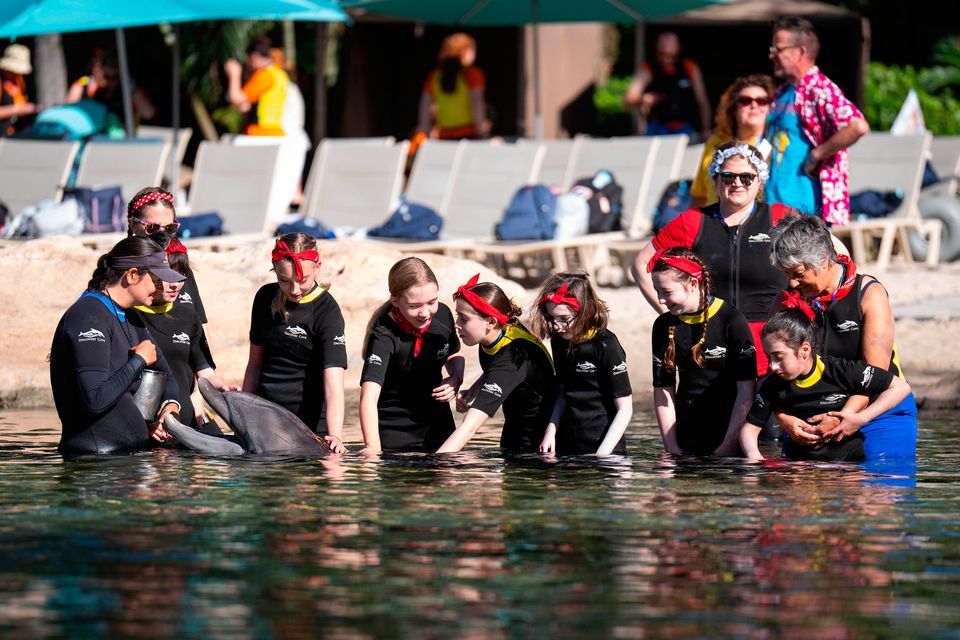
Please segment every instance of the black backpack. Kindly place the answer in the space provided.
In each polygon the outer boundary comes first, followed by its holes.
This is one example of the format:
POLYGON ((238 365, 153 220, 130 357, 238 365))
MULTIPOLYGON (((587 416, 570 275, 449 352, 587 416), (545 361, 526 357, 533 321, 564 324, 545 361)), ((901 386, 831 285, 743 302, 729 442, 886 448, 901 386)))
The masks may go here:
POLYGON ((589 214, 588 233, 601 233, 621 230, 621 217, 623 202, 623 188, 615 179, 610 171, 603 169, 590 178, 584 178, 577 181, 574 186, 589 189, 591 194, 587 201, 589 208, 589 214))

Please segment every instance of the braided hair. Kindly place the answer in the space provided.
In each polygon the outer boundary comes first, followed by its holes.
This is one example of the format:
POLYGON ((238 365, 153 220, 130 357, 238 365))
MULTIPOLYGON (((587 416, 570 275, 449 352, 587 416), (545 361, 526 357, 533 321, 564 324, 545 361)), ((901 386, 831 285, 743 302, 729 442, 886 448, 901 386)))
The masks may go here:
MULTIPOLYGON (((700 293, 700 298, 698 308, 704 316, 700 338, 690 351, 693 362, 699 367, 703 368, 705 364, 702 351, 710 320, 708 311, 709 299, 713 289, 712 277, 706 264, 696 253, 684 247, 672 247, 664 251, 664 255, 686 258, 695 262, 699 265, 702 273, 702 279, 698 282, 700 293)), ((675 325, 668 327, 668 343, 663 360, 664 368, 672 372, 676 371, 676 358, 675 325)), ((697 280, 692 276, 659 259, 652 269, 653 273, 671 271, 684 285, 697 280)))

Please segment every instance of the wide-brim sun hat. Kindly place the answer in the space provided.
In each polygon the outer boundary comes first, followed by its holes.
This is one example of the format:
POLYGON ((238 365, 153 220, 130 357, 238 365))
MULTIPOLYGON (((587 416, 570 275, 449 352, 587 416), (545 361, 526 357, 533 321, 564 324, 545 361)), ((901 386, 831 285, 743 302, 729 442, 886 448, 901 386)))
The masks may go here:
POLYGON ((29 49, 25 46, 20 44, 12 44, 5 48, 2 58, 0 56, 0 70, 4 70, 14 74, 27 75, 32 73, 32 68, 29 49))

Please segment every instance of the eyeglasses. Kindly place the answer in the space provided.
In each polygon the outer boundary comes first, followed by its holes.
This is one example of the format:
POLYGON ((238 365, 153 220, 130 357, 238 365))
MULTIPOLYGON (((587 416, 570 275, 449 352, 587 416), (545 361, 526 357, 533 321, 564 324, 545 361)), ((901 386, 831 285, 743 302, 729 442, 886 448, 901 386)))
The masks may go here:
POLYGON ((770 98, 763 96, 759 97, 745 96, 738 96, 736 99, 736 105, 743 107, 747 107, 755 103, 758 107, 765 107, 769 105, 771 101, 770 98))
POLYGON ((738 177, 742 185, 746 187, 750 186, 757 177, 757 175, 749 172, 740 173, 728 172, 722 172, 718 175, 721 181, 724 185, 732 185, 738 177))
POLYGON ((566 328, 570 326, 575 320, 576 316, 567 316, 565 317, 548 317, 548 319, 550 324, 559 328, 566 328))
POLYGON ((774 45, 770 45, 769 50, 770 55, 779 55, 782 51, 793 48, 799 48, 803 45, 787 45, 782 47, 778 47, 774 45))
POLYGON ((132 218, 141 225, 146 233, 150 235, 163 231, 170 234, 175 234, 178 232, 181 223, 177 221, 164 225, 152 222, 146 222, 139 218, 132 218))

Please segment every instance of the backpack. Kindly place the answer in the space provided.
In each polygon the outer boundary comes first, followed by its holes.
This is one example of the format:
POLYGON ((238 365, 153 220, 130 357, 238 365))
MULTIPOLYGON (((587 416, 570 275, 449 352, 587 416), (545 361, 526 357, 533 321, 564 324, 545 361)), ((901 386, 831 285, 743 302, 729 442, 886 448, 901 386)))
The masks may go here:
POLYGON ((690 190, 692 181, 688 180, 673 181, 665 188, 654 213, 653 226, 653 233, 656 234, 674 219, 690 208, 692 197, 690 190))
POLYGON ((335 237, 334 233, 327 228, 317 219, 295 214, 290 216, 281 224, 276 229, 274 235, 278 236, 290 233, 303 233, 318 239, 330 239, 335 237))
POLYGON ((91 233, 121 232, 125 230, 126 216, 125 206, 120 186, 96 189, 79 187, 64 189, 64 195, 63 200, 75 200, 78 204, 86 219, 84 233, 91 233))
POLYGON ((556 228, 554 237, 558 239, 572 238, 588 234, 590 210, 588 200, 592 192, 581 187, 574 187, 571 191, 558 196, 555 216, 556 228))
POLYGON ((366 231, 368 236, 400 239, 421 240, 437 240, 443 225, 443 220, 438 213, 428 206, 412 203, 403 203, 397 210, 392 213, 384 224, 366 231))
POLYGON ((555 221, 557 198, 546 185, 530 185, 521 188, 516 192, 498 224, 495 225, 495 235, 498 240, 534 240, 553 239, 557 225, 555 221))
POLYGON ((223 218, 216 212, 206 212, 193 215, 178 217, 180 223, 179 238, 186 239, 200 237, 218 236, 223 235, 223 229, 224 225, 223 218))
POLYGON ((591 195, 587 201, 590 208, 589 233, 601 233, 621 230, 621 218, 623 199, 623 188, 615 179, 612 173, 606 169, 602 169, 590 178, 583 178, 575 182, 575 187, 581 187, 591 190, 591 195))
POLYGON ((44 200, 37 204, 26 207, 5 226, 2 238, 27 239, 38 238, 59 235, 66 235, 77 236, 83 232, 86 221, 85 217, 77 201, 73 199, 58 202, 51 200, 44 200))

